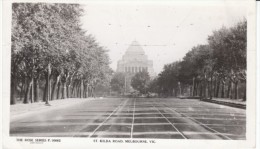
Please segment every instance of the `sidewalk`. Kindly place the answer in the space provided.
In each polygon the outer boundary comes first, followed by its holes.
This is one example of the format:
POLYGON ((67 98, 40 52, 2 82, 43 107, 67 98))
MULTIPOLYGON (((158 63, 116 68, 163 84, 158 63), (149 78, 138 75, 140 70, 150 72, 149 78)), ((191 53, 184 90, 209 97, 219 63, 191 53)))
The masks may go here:
POLYGON ((233 99, 223 98, 213 98, 211 99, 203 99, 202 101, 214 103, 228 106, 233 107, 244 109, 246 109, 246 101, 242 101, 242 99, 235 99, 231 100, 233 99))
POLYGON ((73 105, 92 100, 94 100, 94 98, 69 98, 67 99, 62 99, 50 101, 49 102, 51 106, 45 105, 45 102, 40 102, 25 104, 19 104, 11 105, 10 108, 10 119, 11 121, 19 119, 23 117, 41 112, 43 112, 57 109, 58 108, 62 108, 73 105))
POLYGON ((220 101, 232 103, 246 105, 246 101, 244 101, 241 99, 235 99, 221 98, 212 98, 212 100, 220 101))

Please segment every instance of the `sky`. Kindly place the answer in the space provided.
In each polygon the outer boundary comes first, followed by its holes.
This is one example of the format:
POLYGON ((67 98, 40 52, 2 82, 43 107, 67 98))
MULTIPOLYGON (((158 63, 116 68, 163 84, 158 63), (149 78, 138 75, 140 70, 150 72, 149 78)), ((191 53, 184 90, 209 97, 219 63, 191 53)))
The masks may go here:
POLYGON ((96 39, 99 44, 107 49, 111 63, 110 65, 113 70, 116 70, 117 62, 122 56, 132 41, 137 40, 142 46, 149 60, 153 60, 153 65, 154 69, 157 74, 161 72, 165 64, 171 63, 182 59, 191 48, 197 45, 207 43, 207 38, 215 30, 217 30, 224 26, 229 27, 246 18, 247 13, 247 9, 243 3, 210 3, 205 2, 193 4, 189 3, 163 2, 165 3, 153 2, 141 2, 125 2, 89 3, 85 3, 84 8, 85 12, 81 19, 83 29, 87 30, 87 34, 92 34, 96 39))

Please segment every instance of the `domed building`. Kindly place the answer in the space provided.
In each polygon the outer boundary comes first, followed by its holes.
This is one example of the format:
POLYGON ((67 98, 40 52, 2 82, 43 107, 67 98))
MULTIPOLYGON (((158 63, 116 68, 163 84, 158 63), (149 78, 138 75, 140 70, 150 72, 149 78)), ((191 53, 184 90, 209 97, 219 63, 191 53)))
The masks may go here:
POLYGON ((153 68, 153 62, 152 60, 148 60, 148 58, 140 44, 136 41, 133 41, 128 48, 122 58, 122 60, 119 60, 117 64, 117 72, 126 72, 132 74, 143 71, 148 71, 150 77, 156 76, 155 75, 153 68))
POLYGON ((146 71, 149 73, 150 78, 153 78, 155 75, 153 67, 153 62, 152 60, 148 60, 148 58, 140 44, 136 41, 133 41, 128 48, 123 56, 121 60, 118 61, 117 66, 117 72, 122 72, 126 74, 125 81, 125 93, 134 91, 131 86, 131 79, 135 74, 139 72, 146 71))

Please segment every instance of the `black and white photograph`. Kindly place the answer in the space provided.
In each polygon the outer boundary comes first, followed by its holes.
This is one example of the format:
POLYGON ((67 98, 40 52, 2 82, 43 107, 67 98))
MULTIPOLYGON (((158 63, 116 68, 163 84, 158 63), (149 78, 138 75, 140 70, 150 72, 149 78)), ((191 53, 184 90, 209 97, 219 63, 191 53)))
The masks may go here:
MULTIPOLYGON (((10 16, 8 20, 10 26, 3 33, 7 32, 6 47, 3 52, 3 71, 3 83, 5 83, 3 95, 3 110, 7 111, 4 125, 5 131, 4 135, 8 141, 6 148, 12 148, 15 144, 22 148, 31 148, 43 145, 57 146, 63 144, 67 144, 69 139, 81 142, 87 141, 94 145, 119 145, 138 144, 144 145, 161 144, 161 141, 180 146, 188 146, 189 141, 198 148, 200 140, 206 145, 213 147, 206 141, 224 141, 231 148, 237 148, 240 142, 242 148, 252 148, 255 144, 255 69, 255 13, 253 0, 236 1, 210 1, 185 2, 177 1, 96 1, 52 1, 46 1, 32 2, 20 1, 8 3, 10 16)), ((78 148, 88 147, 87 143, 75 143, 78 148)), ((214 147, 222 147, 220 143, 214 147)))

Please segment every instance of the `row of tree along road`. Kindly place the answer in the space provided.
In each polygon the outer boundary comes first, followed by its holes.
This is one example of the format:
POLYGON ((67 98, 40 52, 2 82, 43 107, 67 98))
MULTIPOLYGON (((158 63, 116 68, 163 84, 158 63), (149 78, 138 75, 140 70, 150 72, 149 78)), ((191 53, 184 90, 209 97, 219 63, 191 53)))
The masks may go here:
POLYGON ((247 21, 244 20, 229 28, 224 27, 215 31, 210 35, 208 37, 208 44, 202 45, 198 45, 192 48, 181 61, 174 62, 164 66, 163 70, 156 79, 151 82, 151 91, 161 93, 159 94, 180 96, 186 93, 186 96, 197 96, 205 98, 210 98, 214 97, 221 98, 241 99, 246 100, 246 86, 247 44, 247 21))
POLYGON ((106 49, 100 46, 91 35, 87 35, 85 31, 81 28, 80 19, 84 12, 80 5, 76 4, 58 4, 36 3, 13 3, 12 8, 12 25, 11 68, 11 104, 15 104, 18 100, 24 103, 37 102, 42 100, 48 102, 49 100, 60 99, 71 97, 87 97, 92 95, 95 86, 101 82, 103 83, 108 81, 112 71, 109 66, 109 58, 106 49))
MULTIPOLYGON (((210 35, 208 37, 208 44, 195 46, 189 51, 181 61, 177 61, 170 64, 165 65, 163 71, 154 79, 150 80, 145 72, 138 73, 133 77, 131 85, 135 89, 142 93, 149 93, 147 92, 156 93, 162 96, 185 96, 205 98, 211 98, 213 97, 222 98, 241 99, 246 100, 246 86, 247 44, 247 21, 244 20, 229 28, 224 27, 215 31, 210 35)), ((120 93, 124 92, 124 79, 126 74, 121 73, 117 73, 111 82, 112 89, 120 93)))

